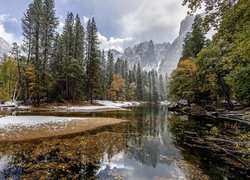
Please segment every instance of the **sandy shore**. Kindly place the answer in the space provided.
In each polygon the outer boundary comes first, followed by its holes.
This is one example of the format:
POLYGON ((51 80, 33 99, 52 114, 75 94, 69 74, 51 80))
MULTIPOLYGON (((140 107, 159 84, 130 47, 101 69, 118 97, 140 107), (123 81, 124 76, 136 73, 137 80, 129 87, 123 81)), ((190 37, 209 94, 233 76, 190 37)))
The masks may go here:
POLYGON ((63 121, 59 121, 55 122, 56 121, 49 121, 44 123, 32 125, 28 125, 28 126, 20 124, 11 124, 0 127, 0 141, 26 141, 38 139, 57 137, 76 134, 81 133, 92 130, 102 127, 115 124, 127 122, 126 120, 117 119, 111 118, 70 118, 66 119, 64 116, 63 121))

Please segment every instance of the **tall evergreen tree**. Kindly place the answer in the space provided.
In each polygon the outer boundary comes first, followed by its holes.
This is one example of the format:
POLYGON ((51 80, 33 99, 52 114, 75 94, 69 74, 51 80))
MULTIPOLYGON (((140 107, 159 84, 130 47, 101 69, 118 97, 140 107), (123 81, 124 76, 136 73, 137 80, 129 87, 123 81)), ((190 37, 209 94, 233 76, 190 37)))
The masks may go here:
POLYGON ((35 92, 33 96, 33 100, 37 103, 39 103, 41 97, 47 97, 48 93, 46 93, 48 89, 48 81, 47 75, 50 73, 48 67, 49 67, 48 62, 50 58, 51 54, 51 48, 55 34, 55 30, 57 26, 57 18, 55 17, 54 2, 53 0, 43 0, 45 1, 38 0, 34 0, 29 6, 27 10, 22 19, 22 27, 24 38, 24 49, 28 56, 28 63, 34 68, 35 76, 34 86, 35 92))
POLYGON ((156 71, 154 69, 152 72, 152 98, 153 102, 157 102, 159 99, 158 86, 159 88, 158 83, 158 76, 156 71))
POLYGON ((108 89, 110 87, 113 80, 114 70, 114 60, 112 52, 110 50, 108 51, 107 64, 106 72, 107 76, 106 74, 107 78, 107 85, 108 89))
POLYGON ((99 92, 101 100, 102 99, 106 99, 107 97, 107 78, 106 74, 107 66, 105 55, 104 49, 103 51, 102 49, 101 56, 101 71, 100 84, 100 88, 99 92))
POLYGON ((100 59, 99 55, 98 44, 97 27, 94 18, 93 18, 87 22, 87 59, 86 78, 86 88, 87 98, 92 104, 94 98, 96 97, 99 87, 100 71, 100 59))
POLYGON ((192 27, 192 32, 187 34, 185 38, 183 46, 183 50, 181 60, 187 59, 190 58, 196 58, 198 54, 205 45, 205 32, 202 23, 202 18, 200 15, 196 15, 192 27))
POLYGON ((137 86, 136 90, 136 94, 138 101, 142 101, 143 99, 143 84, 142 73, 141 68, 139 62, 137 66, 136 79, 136 86, 137 86))
POLYGON ((74 39, 75 39, 74 32, 74 17, 73 13, 69 12, 65 21, 65 25, 63 29, 63 32, 61 36, 62 50, 63 55, 62 56, 63 69, 64 77, 65 83, 64 81, 65 87, 64 89, 65 91, 64 97, 67 99, 70 99, 71 97, 70 91, 71 87, 70 80, 71 82, 71 73, 74 73, 70 71, 71 69, 71 65, 73 65, 74 51, 74 44, 75 46, 74 39))
POLYGON ((44 0, 43 3, 42 8, 43 6, 42 13, 42 20, 41 24, 42 28, 41 38, 42 60, 42 76, 41 74, 42 87, 45 88, 46 94, 48 98, 49 86, 51 77, 51 73, 49 68, 49 64, 51 60, 52 54, 52 48, 55 38, 56 29, 58 25, 58 19, 55 14, 55 5, 54 0, 44 0))
POLYGON ((165 86, 164 82, 163 77, 161 74, 159 77, 159 90, 160 100, 162 101, 166 100, 166 93, 165 86))

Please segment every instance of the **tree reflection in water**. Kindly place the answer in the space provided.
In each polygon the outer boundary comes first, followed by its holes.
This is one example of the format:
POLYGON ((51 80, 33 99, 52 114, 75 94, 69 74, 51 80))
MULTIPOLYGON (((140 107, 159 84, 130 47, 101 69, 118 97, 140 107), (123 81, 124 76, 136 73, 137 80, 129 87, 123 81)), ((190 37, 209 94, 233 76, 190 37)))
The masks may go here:
MULTIPOLYGON (((183 116, 168 112, 166 107, 154 105, 145 105, 145 106, 134 108, 127 112, 117 112, 95 113, 85 114, 84 116, 107 117, 119 118, 131 121, 126 124, 120 124, 98 129, 94 131, 73 136, 61 138, 19 143, 9 142, 0 142, 0 179, 14 178, 12 179, 26 178, 35 179, 41 177, 48 179, 59 179, 63 178, 74 179, 111 179, 115 178, 136 179, 152 179, 157 178, 176 179, 185 178, 184 173, 176 166, 176 162, 184 158, 195 164, 197 166, 201 166, 209 175, 213 176, 214 171, 211 167, 206 165, 205 159, 207 155, 184 145, 190 141, 185 137, 185 132, 193 133, 198 136, 207 132, 207 128, 206 121, 194 121, 187 116, 183 116)), ((220 128, 230 127, 228 124, 222 123, 220 128)), ((225 172, 224 168, 215 163, 215 166, 224 169, 220 172, 225 172)), ((210 124, 215 122, 209 122, 210 124)))

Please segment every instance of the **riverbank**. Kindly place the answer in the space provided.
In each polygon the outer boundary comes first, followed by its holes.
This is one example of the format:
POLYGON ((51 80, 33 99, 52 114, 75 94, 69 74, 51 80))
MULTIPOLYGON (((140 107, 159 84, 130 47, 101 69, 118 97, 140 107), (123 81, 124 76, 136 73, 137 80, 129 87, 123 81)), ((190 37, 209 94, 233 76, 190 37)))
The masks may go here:
MULTIPOLYGON (((236 169, 243 174, 249 171, 250 161, 249 162, 250 153, 249 148, 250 136, 249 132, 250 124, 249 118, 250 110, 249 108, 240 108, 236 110, 232 111, 227 110, 223 108, 214 107, 209 109, 193 104, 189 106, 181 104, 175 104, 175 106, 171 105, 168 109, 193 119, 199 124, 199 127, 193 131, 188 128, 182 129, 181 132, 185 139, 185 146, 191 148, 193 151, 209 153, 211 157, 215 157, 221 160, 231 168, 236 169), (222 129, 223 126, 226 126, 226 128, 222 129), (202 129, 203 133, 200 133, 202 129)), ((179 121, 180 127, 189 122, 179 121)))
POLYGON ((38 139, 42 139, 72 135, 89 131, 106 126, 127 122, 127 121, 119 119, 109 118, 71 118, 65 117, 43 116, 7 116, 0 119, 0 131, 1 133, 0 137, 0 141, 26 141, 38 139))
POLYGON ((131 102, 116 102, 100 100, 96 100, 91 104, 90 102, 86 101, 77 101, 71 102, 73 101, 56 102, 42 103, 38 106, 30 105, 24 105, 14 102, 6 102, 5 104, 1 104, 0 107, 0 115, 4 116, 13 114, 22 115, 36 114, 39 115, 51 115, 63 113, 74 113, 80 113, 99 112, 120 111, 128 111, 128 109, 127 108, 136 106, 140 105, 140 103, 135 101, 131 102))
POLYGON ((236 110, 228 110, 224 107, 220 106, 200 106, 196 104, 192 104, 188 105, 184 103, 180 103, 176 102, 178 103, 171 103, 168 107, 169 110, 179 112, 184 114, 193 116, 198 117, 204 117, 218 119, 224 119, 228 120, 237 121, 247 124, 250 124, 250 107, 238 107, 234 109, 236 110))

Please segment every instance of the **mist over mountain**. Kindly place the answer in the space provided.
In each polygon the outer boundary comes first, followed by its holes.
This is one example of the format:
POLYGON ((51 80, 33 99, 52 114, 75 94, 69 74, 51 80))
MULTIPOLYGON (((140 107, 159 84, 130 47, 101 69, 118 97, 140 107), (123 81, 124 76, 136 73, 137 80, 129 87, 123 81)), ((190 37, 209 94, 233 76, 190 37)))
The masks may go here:
MULTIPOLYGON (((161 43, 156 43, 151 40, 149 41, 145 41, 135 45, 134 47, 129 47, 125 49, 123 53, 113 49, 111 51, 113 54, 115 59, 120 58, 127 59, 129 67, 132 69, 134 65, 140 63, 143 70, 148 70, 156 69, 159 73, 164 75, 166 73, 170 74, 177 66, 180 56, 181 56, 183 43, 187 32, 191 31, 192 24, 194 20, 194 16, 188 16, 181 21, 179 33, 178 37, 171 43, 167 42, 161 43)), ((0 36, 0 56, 10 51, 11 47, 9 43, 0 36)))
POLYGON ((6 40, 1 37, 0 38, 0 57, 4 55, 5 52, 6 54, 9 53, 10 49, 11 51, 11 46, 10 45, 6 40))
POLYGON ((139 43, 133 47, 129 47, 124 50, 124 53, 115 50, 111 50, 113 54, 115 59, 119 57, 120 58, 127 59, 129 67, 132 69, 134 65, 140 63, 143 70, 149 70, 156 69, 159 73, 164 75, 166 72, 169 74, 176 68, 180 57, 182 52, 182 48, 186 34, 186 33, 191 31, 192 26, 195 16, 187 16, 181 23, 178 37, 171 43, 167 42, 163 43, 154 43, 152 40, 139 43))

